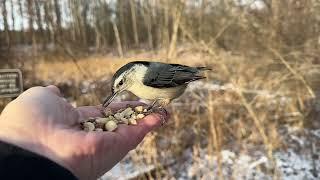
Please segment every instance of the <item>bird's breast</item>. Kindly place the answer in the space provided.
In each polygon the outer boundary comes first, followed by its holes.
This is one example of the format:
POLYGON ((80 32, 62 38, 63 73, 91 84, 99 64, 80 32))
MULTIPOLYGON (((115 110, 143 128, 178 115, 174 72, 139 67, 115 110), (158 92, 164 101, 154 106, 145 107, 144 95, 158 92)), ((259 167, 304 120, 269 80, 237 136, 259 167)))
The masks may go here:
POLYGON ((146 86, 142 84, 135 84, 128 89, 128 90, 137 96, 143 99, 152 100, 154 100, 160 98, 169 99, 171 100, 176 98, 180 96, 185 90, 187 86, 188 85, 177 86, 179 87, 165 88, 156 88, 148 86, 146 86))

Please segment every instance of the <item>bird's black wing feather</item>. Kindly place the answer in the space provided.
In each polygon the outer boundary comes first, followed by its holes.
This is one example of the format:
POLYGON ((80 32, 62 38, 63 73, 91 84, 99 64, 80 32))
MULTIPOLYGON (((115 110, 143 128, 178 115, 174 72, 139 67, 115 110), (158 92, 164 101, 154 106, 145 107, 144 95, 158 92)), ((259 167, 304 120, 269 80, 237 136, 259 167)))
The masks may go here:
POLYGON ((147 75, 144 79, 144 83, 145 85, 157 88, 164 88, 175 87, 189 83, 189 82, 205 78, 205 77, 197 74, 203 69, 201 68, 196 67, 192 67, 176 64, 172 64, 168 65, 168 64, 157 63, 155 64, 151 64, 152 67, 148 69, 147 75))

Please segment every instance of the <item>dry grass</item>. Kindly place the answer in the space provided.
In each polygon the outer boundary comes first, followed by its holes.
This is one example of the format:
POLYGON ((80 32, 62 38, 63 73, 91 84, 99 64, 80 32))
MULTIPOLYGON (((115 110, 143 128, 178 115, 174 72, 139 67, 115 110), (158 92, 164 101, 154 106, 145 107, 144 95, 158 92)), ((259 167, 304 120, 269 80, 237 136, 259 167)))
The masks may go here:
MULTIPOLYGON (((83 70, 92 75, 86 80, 96 80, 105 76, 110 76, 119 68, 123 65, 131 61, 139 60, 158 61, 167 62, 165 53, 161 52, 158 54, 144 52, 142 53, 134 54, 128 53, 128 58, 120 58, 111 55, 107 56, 96 56, 85 58, 80 58, 76 60, 78 64, 82 70, 80 71, 75 64, 71 59, 56 59, 55 57, 51 58, 43 58, 37 59, 37 62, 32 70, 38 73, 34 74, 38 80, 44 80, 46 81, 51 80, 56 83, 71 79, 77 82, 84 81, 83 76, 81 72, 83 70)), ((174 59, 168 62, 178 63, 190 65, 205 65, 205 62, 201 56, 201 54, 186 54, 176 59, 174 59)))

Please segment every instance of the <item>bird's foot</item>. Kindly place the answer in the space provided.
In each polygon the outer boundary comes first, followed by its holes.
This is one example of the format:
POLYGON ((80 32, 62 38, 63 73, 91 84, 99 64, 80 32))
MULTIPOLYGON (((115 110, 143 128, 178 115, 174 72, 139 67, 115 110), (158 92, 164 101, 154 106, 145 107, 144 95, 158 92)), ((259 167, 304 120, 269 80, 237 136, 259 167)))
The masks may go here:
POLYGON ((166 120, 169 114, 168 113, 166 109, 160 106, 156 106, 158 107, 153 107, 149 110, 150 114, 152 113, 156 113, 160 115, 161 121, 161 126, 162 126, 167 123, 167 120, 166 120))
POLYGON ((151 105, 146 108, 148 112, 152 110, 153 108, 153 106, 151 105))
POLYGON ((159 98, 155 100, 154 101, 147 109, 148 111, 152 109, 158 108, 162 108, 167 106, 170 102, 170 100, 168 99, 159 98))

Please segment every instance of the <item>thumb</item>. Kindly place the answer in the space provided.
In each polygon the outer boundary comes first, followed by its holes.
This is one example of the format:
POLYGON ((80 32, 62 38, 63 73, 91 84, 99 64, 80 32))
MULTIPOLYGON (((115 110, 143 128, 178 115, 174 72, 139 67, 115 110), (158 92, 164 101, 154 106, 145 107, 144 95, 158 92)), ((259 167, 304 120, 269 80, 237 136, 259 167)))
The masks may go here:
POLYGON ((145 130, 150 131, 151 131, 165 124, 169 118, 169 115, 165 109, 164 111, 151 114, 147 116, 141 120, 140 119, 139 126, 145 127, 144 128, 145 130))
POLYGON ((131 150, 135 148, 143 139, 148 133, 163 125, 168 119, 169 117, 168 113, 164 112, 166 113, 155 113, 151 114, 140 120, 136 126, 131 126, 121 125, 115 132, 120 136, 119 140, 125 143, 122 144, 126 144, 126 147, 121 147, 124 149, 131 150))

